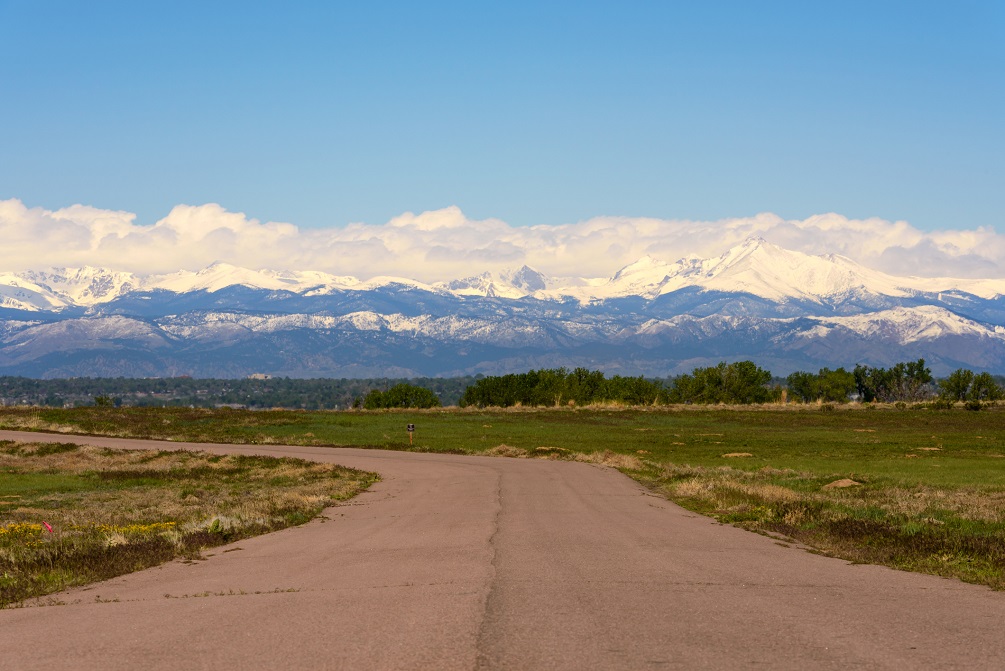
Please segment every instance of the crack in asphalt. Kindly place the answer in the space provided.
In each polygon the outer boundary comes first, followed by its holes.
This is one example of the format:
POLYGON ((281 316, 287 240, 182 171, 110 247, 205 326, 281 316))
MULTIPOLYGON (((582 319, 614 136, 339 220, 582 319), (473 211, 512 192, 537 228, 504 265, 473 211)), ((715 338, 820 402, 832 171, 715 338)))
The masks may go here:
POLYGON ((488 541, 491 557, 489 564, 490 574, 486 596, 481 611, 481 617, 476 638, 475 657, 474 669, 483 669, 491 667, 491 663, 485 651, 486 640, 489 634, 488 625, 492 610, 492 605, 498 584, 498 553, 496 542, 500 527, 500 521, 502 514, 502 472, 495 471, 496 480, 494 496, 495 510, 492 522, 492 530, 488 541))

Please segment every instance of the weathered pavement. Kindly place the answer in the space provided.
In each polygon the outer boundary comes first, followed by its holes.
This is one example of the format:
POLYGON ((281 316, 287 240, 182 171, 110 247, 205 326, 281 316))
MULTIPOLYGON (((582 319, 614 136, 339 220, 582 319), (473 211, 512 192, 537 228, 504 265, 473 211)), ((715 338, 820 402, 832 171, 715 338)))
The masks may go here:
POLYGON ((305 447, 204 445, 1 432, 0 439, 73 441, 113 447, 169 448, 292 456, 332 462, 381 473, 383 480, 348 504, 327 510, 323 520, 212 550, 206 562, 176 562, 57 596, 65 605, 0 610, 1 669, 651 669, 742 668, 801 669, 998 669, 1005 668, 1005 594, 954 581, 823 558, 698 516, 654 496, 614 470, 577 463, 305 447))

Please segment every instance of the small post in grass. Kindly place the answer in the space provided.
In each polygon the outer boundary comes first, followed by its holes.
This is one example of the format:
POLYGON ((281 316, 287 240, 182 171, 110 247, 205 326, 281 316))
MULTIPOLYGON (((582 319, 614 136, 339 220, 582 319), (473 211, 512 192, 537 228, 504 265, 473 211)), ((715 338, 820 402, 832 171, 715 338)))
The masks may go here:
POLYGON ((407 424, 407 428, 409 439, 409 445, 411 446, 413 443, 413 437, 415 429, 415 425, 411 423, 407 424))

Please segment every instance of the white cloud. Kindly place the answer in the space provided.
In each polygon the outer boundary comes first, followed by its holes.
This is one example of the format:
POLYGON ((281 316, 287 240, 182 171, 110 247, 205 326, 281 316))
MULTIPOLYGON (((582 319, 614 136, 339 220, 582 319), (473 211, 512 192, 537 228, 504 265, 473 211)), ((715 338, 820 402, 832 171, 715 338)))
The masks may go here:
POLYGON ((400 275, 426 281, 446 280, 526 264, 552 275, 606 277, 646 254, 670 261, 686 256, 716 256, 754 234, 783 247, 812 254, 838 253, 873 268, 900 275, 975 277, 1005 277, 1005 237, 988 228, 923 232, 906 222, 877 219, 853 220, 837 214, 821 214, 802 220, 785 220, 771 213, 716 221, 665 220, 648 218, 601 217, 566 225, 515 227, 497 219, 471 220, 457 206, 417 214, 405 213, 382 225, 358 224, 322 229, 301 229, 289 223, 262 222, 212 204, 197 206, 179 205, 154 225, 139 225, 134 214, 79 205, 54 211, 27 207, 17 199, 0 201, 0 271, 91 265, 142 273, 164 273, 181 269, 198 270, 217 260, 251 268, 318 270, 368 279, 378 275, 400 275))

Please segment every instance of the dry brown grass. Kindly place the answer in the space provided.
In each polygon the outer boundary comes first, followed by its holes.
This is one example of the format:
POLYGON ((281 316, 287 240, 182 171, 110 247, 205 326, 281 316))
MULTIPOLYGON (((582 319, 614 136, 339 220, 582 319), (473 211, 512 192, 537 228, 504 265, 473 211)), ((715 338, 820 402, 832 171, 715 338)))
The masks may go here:
POLYGON ((669 498, 718 519, 756 531, 782 533, 823 551, 855 561, 875 563, 955 577, 1005 590, 1005 492, 976 488, 959 488, 872 486, 867 482, 845 487, 822 488, 818 474, 772 469, 749 471, 727 467, 703 467, 647 464, 655 476, 634 474, 669 498))
POLYGON ((197 554, 203 548, 308 521, 326 507, 353 496, 373 482, 377 476, 330 464, 289 459, 183 452, 114 450, 70 445, 0 443, 0 473, 6 474, 0 494, 0 606, 166 561, 176 556, 197 554), (43 526, 43 522, 52 526, 51 534, 43 526))
POLYGON ((528 458, 573 461, 605 465, 621 470, 637 471, 644 467, 644 462, 639 458, 633 455, 627 455, 606 450, 600 452, 586 453, 576 452, 563 448, 548 446, 541 446, 530 450, 501 444, 479 453, 488 456, 515 458, 528 458))
POLYGON ((599 464, 612 467, 621 470, 635 471, 640 470, 644 467, 644 462, 636 456, 623 454, 605 450, 601 452, 585 453, 578 453, 574 455, 573 460, 582 462, 599 464))
POLYGON ((491 456, 515 458, 526 458, 528 455, 528 451, 522 448, 512 446, 504 444, 501 444, 486 450, 482 453, 487 456, 491 456))

